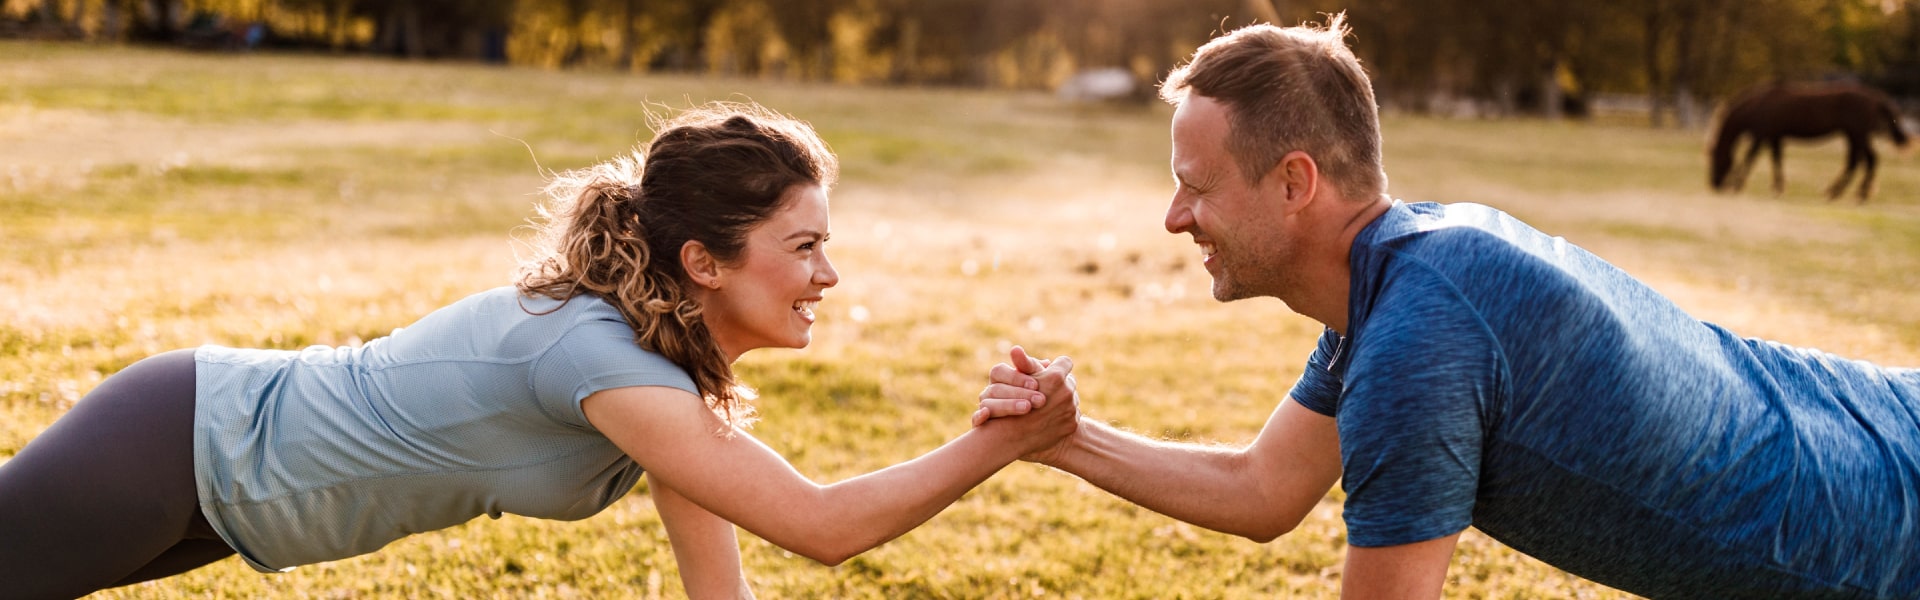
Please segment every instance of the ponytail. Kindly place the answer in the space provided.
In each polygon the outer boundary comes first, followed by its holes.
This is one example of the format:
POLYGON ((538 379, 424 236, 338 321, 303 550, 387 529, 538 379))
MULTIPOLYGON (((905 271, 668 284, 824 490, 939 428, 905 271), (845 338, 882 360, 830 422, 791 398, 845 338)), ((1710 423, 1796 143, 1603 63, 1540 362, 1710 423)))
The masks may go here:
MULTIPOLYGON (((652 252, 640 213, 644 206, 639 187, 645 158, 635 153, 586 169, 558 174, 545 188, 551 201, 537 211, 542 222, 535 245, 543 253, 522 264, 516 286, 524 295, 566 300, 583 293, 598 296, 616 308, 634 330, 637 345, 662 355, 687 371, 707 404, 731 426, 750 426, 755 414, 749 404, 755 393, 736 380, 731 368, 702 319, 702 306, 688 297, 677 271, 653 268, 652 252)), ((678 256, 661 256, 677 265, 678 256)))

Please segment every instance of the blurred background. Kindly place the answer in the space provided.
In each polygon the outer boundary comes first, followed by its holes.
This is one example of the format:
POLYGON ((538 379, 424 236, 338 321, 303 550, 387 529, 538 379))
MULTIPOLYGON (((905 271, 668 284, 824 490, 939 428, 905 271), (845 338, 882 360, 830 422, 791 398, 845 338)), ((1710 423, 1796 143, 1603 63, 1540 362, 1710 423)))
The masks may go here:
MULTIPOLYGON (((1042 355, 1073 355, 1086 415, 1156 437, 1244 445, 1293 385, 1322 327, 1269 298, 1218 304, 1190 239, 1164 232, 1170 107, 1153 99, 1155 82, 1211 36, 1256 20, 1293 24, 1345 10, 1381 101, 1390 192, 1399 199, 1490 204, 1619 265, 1697 316, 1740 333, 1894 366, 1920 363, 1920 168, 1886 152, 1871 202, 1822 199, 1847 150, 1834 139, 1788 146, 1784 190, 1771 194, 1762 165, 1743 194, 1708 189, 1707 133, 1719 106, 1744 87, 1778 79, 1862 81, 1920 109, 1920 0, 1364 0, 1336 1, 944 0, 0 0, 0 380, 0 461, 8 460, 109 375, 152 353, 204 344, 269 348, 362 344, 470 294, 508 283, 525 246, 516 242, 552 172, 590 166, 650 140, 649 118, 709 100, 752 100, 810 122, 840 157, 843 177, 832 193, 833 258, 843 280, 828 293, 807 350, 752 352, 735 366, 761 393, 757 436, 818 482, 836 481, 916 457, 964 430, 987 371, 1016 342, 1042 355)), ((1175 522, 1047 468, 1016 464, 917 530, 832 569, 741 534, 748 580, 768 598, 1337 598, 1346 539, 1337 487, 1296 532, 1264 545, 1175 522)), ((100 593, 95 598, 675 598, 685 591, 645 485, 597 517, 567 523, 506 516, 406 538, 377 553, 267 576, 230 559, 177 578, 100 593)), ((1559 571, 1469 530, 1449 570, 1448 598, 1622 598, 1625 594, 1559 571)))
POLYGON ((1451 115, 1535 115, 1556 119, 1626 111, 1656 126, 1697 126, 1707 118, 1714 102, 1756 82, 1774 79, 1858 79, 1909 100, 1920 92, 1920 0, 1633 0, 1540 2, 1528 0, 1199 0, 1176 2, 1145 0, 310 0, 6 0, 0 14, 0 36, 172 44, 211 49, 269 49, 608 70, 746 76, 798 81, 1060 90, 1061 94, 1148 100, 1153 83, 1211 35, 1255 20, 1292 24, 1347 10, 1357 33, 1352 43, 1368 66, 1386 108, 1451 115))

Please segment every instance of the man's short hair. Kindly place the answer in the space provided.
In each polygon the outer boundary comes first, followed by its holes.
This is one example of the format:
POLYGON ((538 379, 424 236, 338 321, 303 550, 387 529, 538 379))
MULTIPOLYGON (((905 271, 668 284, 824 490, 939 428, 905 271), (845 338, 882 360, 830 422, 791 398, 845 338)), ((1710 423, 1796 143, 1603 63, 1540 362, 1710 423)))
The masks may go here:
POLYGON ((1234 30, 1201 46, 1188 63, 1172 71, 1159 90, 1162 98, 1177 107, 1192 93, 1222 102, 1228 110, 1229 130, 1227 147, 1249 183, 1257 183, 1289 152, 1300 149, 1312 156, 1322 173, 1351 198, 1375 197, 1386 190, 1377 107, 1369 79, 1345 41, 1348 31, 1343 13, 1333 15, 1325 28, 1309 25, 1286 28, 1261 23, 1234 30))

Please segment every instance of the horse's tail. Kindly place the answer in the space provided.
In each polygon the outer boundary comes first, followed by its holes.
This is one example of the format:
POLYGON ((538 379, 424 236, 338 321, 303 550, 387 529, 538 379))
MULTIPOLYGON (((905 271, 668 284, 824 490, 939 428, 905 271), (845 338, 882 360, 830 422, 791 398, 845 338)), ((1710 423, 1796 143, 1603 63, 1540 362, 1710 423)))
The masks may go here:
POLYGON ((1882 115, 1887 121, 1890 136, 1898 148, 1906 149, 1909 145, 1911 140, 1903 124, 1897 107, 1890 102, 1882 102, 1880 108, 1882 115))

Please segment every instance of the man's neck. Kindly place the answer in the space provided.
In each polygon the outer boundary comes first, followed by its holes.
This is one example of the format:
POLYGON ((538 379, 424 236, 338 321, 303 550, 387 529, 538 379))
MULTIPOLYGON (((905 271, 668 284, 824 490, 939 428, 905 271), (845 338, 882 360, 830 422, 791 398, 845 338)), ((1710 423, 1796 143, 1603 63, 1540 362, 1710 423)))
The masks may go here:
POLYGON ((1347 331, 1352 273, 1351 256, 1353 243, 1359 233, 1391 207, 1391 198, 1385 194, 1365 203, 1336 198, 1326 204, 1333 210, 1322 217, 1326 224, 1312 228, 1323 233, 1321 237, 1305 244, 1300 284, 1289 297, 1283 296, 1282 300, 1295 312, 1316 320, 1344 336, 1347 331))

